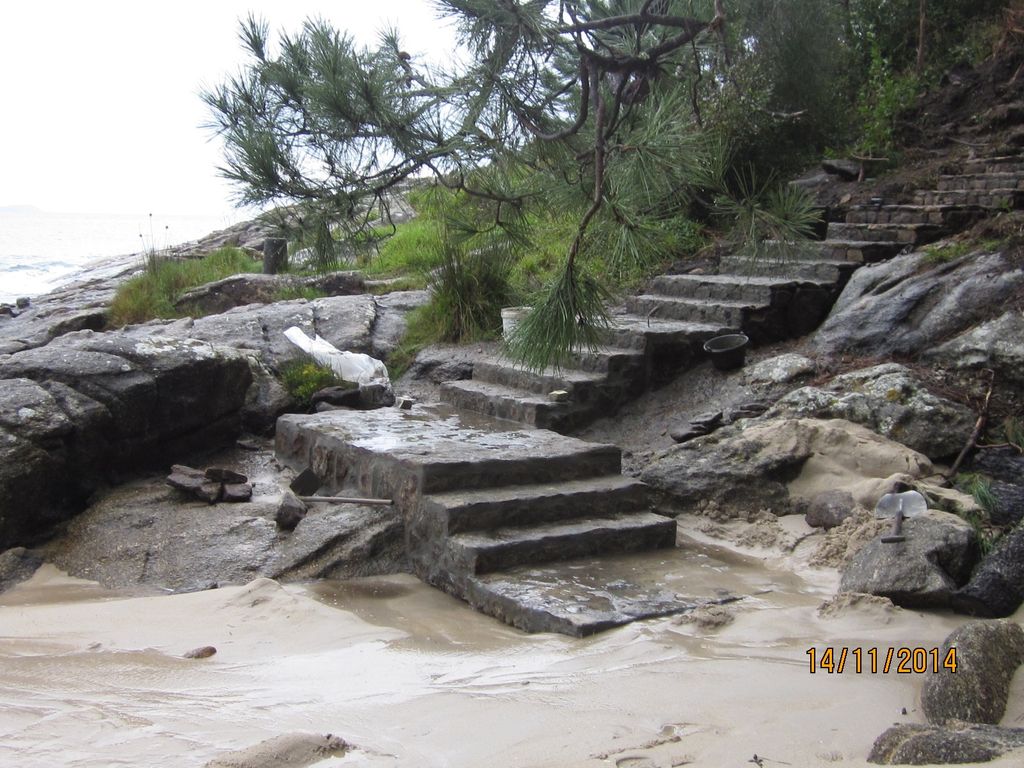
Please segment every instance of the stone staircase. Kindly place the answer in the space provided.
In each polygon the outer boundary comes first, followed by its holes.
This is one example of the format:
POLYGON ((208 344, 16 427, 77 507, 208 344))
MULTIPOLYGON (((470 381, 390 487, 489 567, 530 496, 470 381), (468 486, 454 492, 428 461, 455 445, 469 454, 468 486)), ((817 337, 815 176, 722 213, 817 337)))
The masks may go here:
POLYGON ((603 348, 575 355, 567 367, 537 372, 522 370, 495 352, 476 361, 472 379, 442 384, 443 405, 417 405, 411 410, 344 411, 284 416, 277 423, 278 458, 298 470, 310 467, 323 479, 326 494, 354 490, 360 494, 394 499, 405 520, 406 548, 413 571, 423 580, 465 600, 479 610, 527 631, 556 631, 579 637, 637 619, 681 612, 705 603, 735 599, 725 595, 688 599, 669 590, 657 579, 644 582, 626 565, 615 571, 617 556, 675 546, 675 521, 651 512, 644 484, 621 475, 620 449, 559 435, 606 414, 648 386, 656 369, 685 367, 701 357, 704 340, 741 330, 756 342, 805 334, 818 325, 853 270, 949 234, 996 210, 1021 206, 1024 193, 1024 158, 996 157, 966 162, 963 175, 941 177, 937 190, 918 191, 910 202, 852 206, 841 221, 829 223, 825 240, 809 244, 782 258, 753 261, 733 255, 722 258, 718 275, 662 275, 615 314, 603 348))
POLYGON ((621 475, 621 454, 615 446, 590 443, 545 430, 524 429, 508 421, 461 415, 442 406, 416 406, 413 410, 387 409, 365 412, 341 410, 311 415, 285 415, 277 422, 276 449, 278 458, 298 471, 310 466, 324 482, 322 490, 329 494, 353 488, 361 494, 394 499, 405 520, 406 547, 414 572, 423 580, 469 602, 478 609, 527 631, 557 631, 578 637, 639 618, 674 613, 697 605, 665 591, 660 585, 620 584, 613 601, 602 591, 565 590, 558 600, 523 568, 534 564, 558 562, 582 557, 674 547, 676 520, 650 512, 646 485, 621 475), (545 595, 530 594, 532 584, 545 595))

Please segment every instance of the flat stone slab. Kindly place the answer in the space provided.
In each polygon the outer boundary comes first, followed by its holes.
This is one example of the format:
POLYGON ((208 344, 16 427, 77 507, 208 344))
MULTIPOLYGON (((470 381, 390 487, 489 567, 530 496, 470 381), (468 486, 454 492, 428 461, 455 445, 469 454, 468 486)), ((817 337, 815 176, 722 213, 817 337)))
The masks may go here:
POLYGON ((706 555, 694 550, 675 549, 669 554, 657 552, 613 557, 587 558, 534 566, 525 566, 498 573, 475 576, 469 580, 467 600, 475 608, 527 632, 555 632, 576 637, 584 637, 635 621, 684 613, 706 605, 733 602, 745 596, 708 583, 696 584, 689 579, 679 585, 686 593, 677 592, 665 578, 664 570, 683 570, 690 574, 699 569, 711 574, 717 571, 706 555), (694 563, 683 563, 689 557, 694 563))
MULTIPOLYGON (((328 486, 341 484, 336 461, 345 461, 348 470, 374 469, 368 465, 382 463, 413 478, 421 492, 490 487, 520 483, 556 481, 620 472, 620 451, 616 446, 591 443, 543 430, 530 429, 512 422, 455 411, 447 406, 418 404, 409 410, 386 408, 370 411, 332 411, 310 415, 285 415, 278 420, 276 446, 278 457, 298 468, 312 467, 328 486)), ((377 493, 370 482, 356 483, 364 493, 377 493)))

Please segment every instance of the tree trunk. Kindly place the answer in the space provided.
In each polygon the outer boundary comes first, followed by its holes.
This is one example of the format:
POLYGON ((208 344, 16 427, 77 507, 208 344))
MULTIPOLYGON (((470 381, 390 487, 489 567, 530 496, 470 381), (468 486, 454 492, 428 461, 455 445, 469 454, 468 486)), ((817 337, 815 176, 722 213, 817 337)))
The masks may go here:
POLYGON ((927 3, 927 0, 919 0, 919 34, 917 56, 916 67, 916 71, 919 75, 923 71, 925 58, 926 46, 927 3))
POLYGON ((283 238, 265 238, 263 248, 263 273, 272 275, 277 274, 286 267, 287 259, 287 240, 283 238))

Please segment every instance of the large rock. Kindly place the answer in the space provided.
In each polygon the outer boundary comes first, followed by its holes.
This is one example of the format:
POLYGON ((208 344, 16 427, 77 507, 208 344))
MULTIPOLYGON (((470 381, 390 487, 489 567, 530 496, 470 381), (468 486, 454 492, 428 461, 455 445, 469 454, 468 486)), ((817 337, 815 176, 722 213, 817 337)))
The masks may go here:
POLYGON ((143 333, 98 333, 83 331, 59 337, 46 346, 19 352, 0 361, 0 470, 0 548, 27 543, 59 521, 80 510, 84 500, 110 474, 173 459, 199 448, 205 449, 234 440, 241 428, 240 414, 251 379, 249 362, 243 355, 193 340, 150 339, 143 333))
POLYGON ((1016 526, 1024 517, 1024 457, 1015 448, 1014 447, 994 448, 977 451, 971 460, 971 470, 984 475, 990 479, 990 489, 996 501, 995 508, 991 513, 991 521, 994 525, 1008 527, 1016 526))
POLYGON ((171 322, 157 322, 146 325, 152 335, 201 340, 217 345, 255 353, 263 365, 276 369, 283 363, 303 357, 304 353, 284 337, 284 330, 296 325, 309 336, 318 335, 341 350, 364 353, 381 358, 397 346, 397 339, 404 331, 405 316, 428 299, 425 291, 412 291, 376 297, 367 294, 331 297, 310 301, 303 299, 266 304, 254 304, 234 308, 220 314, 171 322))
POLYGON ((953 595, 952 606, 955 611, 966 614, 987 617, 1006 617, 1016 612, 1024 599, 1024 528, 1019 527, 1005 535, 991 552, 987 554, 975 570, 969 582, 953 595))
POLYGON ((20 547, 10 549, 0 553, 0 593, 31 577, 39 567, 43 564, 43 560, 35 552, 20 547))
POLYGON ((844 419, 867 427, 890 439, 908 446, 932 458, 939 458, 953 455, 960 451, 971 433, 975 422, 975 415, 966 407, 935 395, 924 388, 908 368, 898 364, 890 363, 838 376, 825 387, 804 387, 793 391, 780 400, 768 414, 775 415, 844 419))
POLYGON ((925 351, 922 357, 926 360, 939 362, 949 367, 968 370, 993 369, 998 377, 1019 385, 1024 383, 1024 316, 1020 310, 1012 310, 991 321, 984 323, 937 347, 925 351))
POLYGON ((1018 310, 1012 310, 991 321, 983 323, 948 341, 924 352, 921 358, 954 369, 969 370, 993 369, 1000 380, 1024 386, 1024 314, 1018 310))
POLYGON ((940 663, 946 661, 948 653, 955 653, 955 670, 943 664, 937 672, 926 676, 921 695, 922 707, 929 722, 938 725, 946 725, 954 721, 995 725, 999 723, 1005 712, 1011 681, 1017 669, 1024 661, 1024 630, 1016 623, 1004 621, 967 623, 944 640, 940 655, 940 663))
POLYGON ((868 759, 870 763, 886 765, 942 765, 987 762, 1017 749, 1024 748, 1024 729, 999 728, 991 725, 970 725, 952 729, 916 724, 906 724, 892 727, 886 731, 875 741, 868 759))
MULTIPOLYGON (((741 517, 767 508, 778 514, 803 512, 805 503, 823 490, 848 488, 857 501, 864 502, 855 486, 870 478, 880 483, 899 471, 920 478, 933 471, 926 457, 848 421, 780 418, 744 420, 709 435, 672 447, 653 460, 641 476, 644 481, 663 492, 671 508, 681 512, 698 512, 711 502, 741 517)), ((879 492, 873 491, 869 503, 873 506, 879 492)))
POLYGON ((977 534, 969 524, 952 514, 933 510, 922 516, 906 520, 903 526, 904 542, 884 543, 880 536, 866 545, 843 570, 839 591, 865 593, 886 597, 902 607, 943 607, 949 604, 952 593, 967 580, 978 555, 977 534))
POLYGON ((142 585, 175 590, 196 590, 215 584, 245 583, 259 576, 288 581, 348 577, 396 572, 404 569, 403 523, 400 514, 391 508, 365 508, 353 505, 316 504, 290 535, 279 535, 274 519, 280 497, 268 494, 280 492, 257 472, 256 494, 250 502, 211 506, 201 501, 185 499, 175 490, 164 485, 163 478, 135 481, 110 491, 70 523, 65 534, 42 548, 45 558, 73 576, 92 579, 112 588, 142 585))
POLYGON ((917 252, 857 270, 846 286, 828 318, 815 335, 813 345, 819 352, 830 355, 852 354, 869 356, 914 355, 992 317, 995 308, 1003 307, 1024 285, 1024 270, 1014 265, 1001 253, 971 254, 947 263, 929 266, 926 254, 917 252))

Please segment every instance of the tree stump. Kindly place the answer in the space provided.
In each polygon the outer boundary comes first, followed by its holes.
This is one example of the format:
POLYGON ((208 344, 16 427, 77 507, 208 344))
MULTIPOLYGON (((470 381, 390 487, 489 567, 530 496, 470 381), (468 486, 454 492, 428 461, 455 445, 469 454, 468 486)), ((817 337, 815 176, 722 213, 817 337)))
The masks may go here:
POLYGON ((287 266, 287 240, 284 238, 265 238, 263 246, 263 273, 272 275, 277 274, 287 266))

